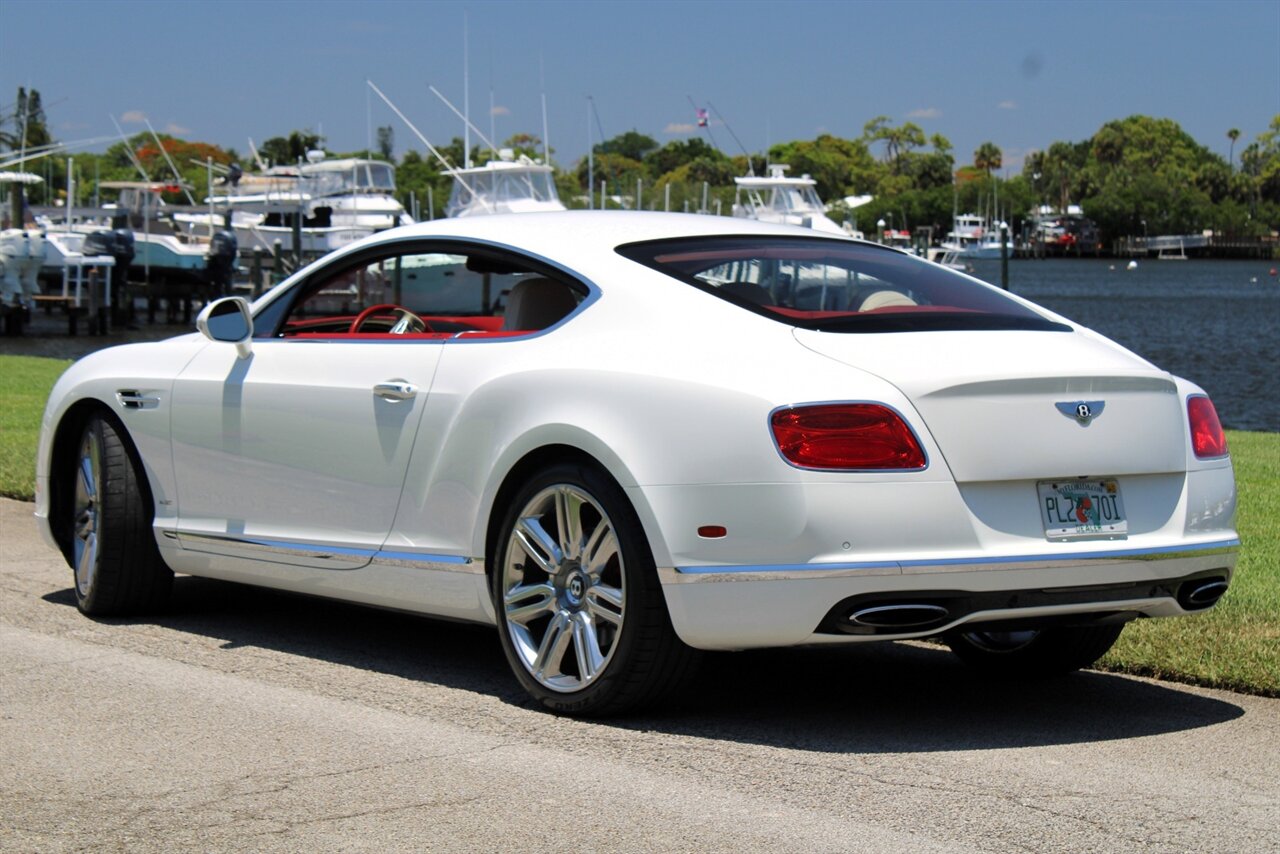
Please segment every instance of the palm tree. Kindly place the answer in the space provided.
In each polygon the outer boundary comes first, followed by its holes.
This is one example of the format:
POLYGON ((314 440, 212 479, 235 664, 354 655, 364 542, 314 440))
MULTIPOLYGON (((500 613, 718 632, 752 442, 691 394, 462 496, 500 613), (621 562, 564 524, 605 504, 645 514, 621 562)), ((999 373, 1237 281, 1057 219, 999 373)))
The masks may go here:
POLYGON ((993 170, 998 170, 1002 165, 1002 150, 992 142, 987 141, 981 144, 974 153, 974 167, 983 170, 989 178, 993 170))
POLYGON ((1231 143, 1229 158, 1229 165, 1234 172, 1233 159, 1234 145, 1241 134, 1240 130, 1236 128, 1231 128, 1226 134, 1231 143))

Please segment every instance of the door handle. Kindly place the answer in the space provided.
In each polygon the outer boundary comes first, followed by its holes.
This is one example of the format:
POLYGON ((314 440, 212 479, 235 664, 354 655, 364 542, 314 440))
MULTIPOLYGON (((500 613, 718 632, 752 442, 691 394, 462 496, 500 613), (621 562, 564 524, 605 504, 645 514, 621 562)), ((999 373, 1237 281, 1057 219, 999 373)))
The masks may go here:
POLYGON ((376 384, 373 389, 375 396, 393 402, 397 402, 414 398, 417 392, 416 386, 404 380, 392 380, 376 384))

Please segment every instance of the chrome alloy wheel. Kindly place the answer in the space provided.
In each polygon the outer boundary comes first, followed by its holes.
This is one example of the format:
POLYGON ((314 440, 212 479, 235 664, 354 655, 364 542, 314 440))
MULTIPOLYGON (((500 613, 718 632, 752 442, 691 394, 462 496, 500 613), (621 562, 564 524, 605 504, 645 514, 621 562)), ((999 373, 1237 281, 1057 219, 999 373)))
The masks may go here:
POLYGON ((583 690, 605 671, 617 647, 625 616, 625 569, 615 528, 598 501, 578 486, 557 483, 538 492, 520 512, 506 546, 501 583, 503 617, 518 658, 533 678, 547 689, 564 693, 583 690))
POLYGON ((94 429, 86 429, 81 445, 76 468, 72 524, 73 528, 74 564, 77 588, 81 597, 87 597, 92 590, 99 564, 99 532, 101 528, 101 500, 99 491, 102 480, 102 446, 100 437, 94 429))

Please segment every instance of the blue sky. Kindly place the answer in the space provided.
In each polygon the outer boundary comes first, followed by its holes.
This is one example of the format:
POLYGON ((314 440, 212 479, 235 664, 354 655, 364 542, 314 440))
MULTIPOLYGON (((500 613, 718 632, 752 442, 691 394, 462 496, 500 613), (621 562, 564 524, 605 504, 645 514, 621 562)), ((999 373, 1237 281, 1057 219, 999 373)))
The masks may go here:
MULTIPOLYGON (((856 137, 869 119, 882 114, 949 137, 962 164, 982 141, 994 140, 1015 172, 1025 154, 1057 140, 1086 140, 1106 121, 1138 113, 1173 119, 1201 143, 1227 155, 1229 127, 1243 131, 1236 154, 1280 112, 1280 2, 1272 0, 1057 2, 720 2, 713 0, 625 2, 448 2, 293 0, 194 2, 183 0, 0 0, 0 110, 10 111, 19 85, 40 90, 54 134, 63 141, 111 135, 113 115, 130 134, 144 129, 143 115, 159 130, 247 151, 247 143, 309 127, 324 133, 330 150, 362 149, 370 138, 369 125, 394 125, 397 156, 418 141, 364 84, 371 78, 435 144, 462 135, 462 124, 427 89, 432 84, 462 108, 464 97, 464 26, 469 47, 470 109, 473 123, 489 133, 491 92, 498 141, 520 131, 541 134, 541 93, 547 96, 551 143, 561 164, 573 163, 588 147, 588 95, 606 138, 633 128, 663 143, 697 134, 691 102, 712 105, 752 153, 780 141, 812 138, 821 132, 856 137)), ((740 151, 727 130, 713 121, 714 140, 729 154, 740 151)))

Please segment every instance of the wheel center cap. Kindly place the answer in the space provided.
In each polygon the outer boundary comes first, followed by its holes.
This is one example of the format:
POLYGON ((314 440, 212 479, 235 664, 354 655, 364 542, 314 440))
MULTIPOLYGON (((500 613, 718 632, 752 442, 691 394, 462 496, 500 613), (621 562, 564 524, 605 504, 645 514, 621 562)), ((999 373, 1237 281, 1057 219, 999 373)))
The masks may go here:
POLYGON ((575 606, 580 605, 585 595, 588 586, 586 576, 580 572, 575 572, 568 578, 564 588, 566 597, 569 603, 575 606))

